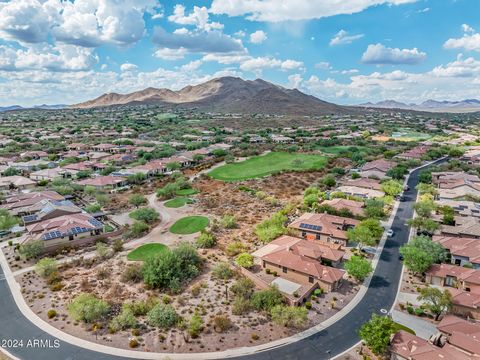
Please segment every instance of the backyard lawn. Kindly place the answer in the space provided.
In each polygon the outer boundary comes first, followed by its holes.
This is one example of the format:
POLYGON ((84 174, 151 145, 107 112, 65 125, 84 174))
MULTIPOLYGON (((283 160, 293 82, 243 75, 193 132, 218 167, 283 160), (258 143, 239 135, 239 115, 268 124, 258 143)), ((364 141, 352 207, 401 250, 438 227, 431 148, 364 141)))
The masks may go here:
POLYGON ((157 243, 151 243, 147 244, 144 244, 133 250, 127 255, 127 259, 131 261, 143 261, 150 257, 168 250, 168 247, 165 245, 157 243))
POLYGON ((192 188, 189 188, 185 189, 177 190, 176 195, 181 196, 188 196, 193 195, 198 193, 198 190, 192 188))
POLYGON ((165 207, 174 208, 178 208, 184 206, 184 205, 193 203, 194 202, 190 199, 185 197, 180 197, 178 198, 177 198, 167 201, 164 203, 165 207))
POLYGON ((203 216, 189 216, 180 219, 173 224, 170 228, 170 232, 177 234, 192 234, 200 231, 204 229, 209 223, 208 218, 203 216))
POLYGON ((294 171, 317 170, 321 169, 327 164, 327 159, 325 156, 310 154, 280 152, 273 152, 260 156, 256 156, 241 162, 228 164, 215 169, 207 174, 214 179, 226 181, 239 181, 266 176, 283 171, 294 171))
POLYGON ((417 334, 413 330, 403 325, 396 322, 395 323, 394 325, 396 332, 402 330, 403 330, 410 333, 414 335, 417 334))

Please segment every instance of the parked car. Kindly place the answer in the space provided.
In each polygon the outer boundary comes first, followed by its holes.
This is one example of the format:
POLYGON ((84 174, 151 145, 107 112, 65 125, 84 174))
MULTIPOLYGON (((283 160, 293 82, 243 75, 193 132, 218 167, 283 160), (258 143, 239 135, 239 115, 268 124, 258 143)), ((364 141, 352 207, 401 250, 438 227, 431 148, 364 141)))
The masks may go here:
POLYGON ((387 234, 387 237, 393 237, 394 235, 394 231, 391 229, 389 229, 386 234, 387 234))
POLYGON ((405 185, 404 187, 404 191, 408 191, 410 189, 408 185, 405 185))

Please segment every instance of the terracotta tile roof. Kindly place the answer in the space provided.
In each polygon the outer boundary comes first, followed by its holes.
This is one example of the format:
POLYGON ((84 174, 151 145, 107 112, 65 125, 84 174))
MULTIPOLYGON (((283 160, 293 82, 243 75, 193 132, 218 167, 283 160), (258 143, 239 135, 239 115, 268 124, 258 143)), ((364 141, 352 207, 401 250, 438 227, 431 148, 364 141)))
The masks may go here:
POLYGON ((362 171, 377 170, 381 171, 386 173, 391 168, 395 167, 396 163, 392 161, 390 161, 383 159, 379 159, 377 160, 371 161, 364 164, 361 169, 362 171))
POLYGON ((313 232, 323 234, 334 237, 339 239, 343 239, 347 240, 347 235, 345 230, 341 230, 343 226, 356 226, 360 222, 357 220, 326 214, 305 213, 299 218, 292 222, 288 227, 295 228, 301 230, 308 230, 309 232, 313 232), (316 229, 307 229, 301 225, 304 224, 313 225, 319 228, 316 229))
POLYGON ((335 262, 340 261, 346 253, 340 250, 340 246, 330 246, 286 235, 282 235, 282 236, 274 240, 265 246, 256 251, 254 255, 261 257, 283 251, 289 251, 294 254, 308 257, 319 261, 323 258, 335 262))
POLYGON ((469 292, 468 292, 454 288, 448 288, 448 290, 452 295, 454 305, 458 305, 475 309, 477 309, 480 304, 480 294, 476 294, 469 292))
POLYGON ((44 199, 55 200, 60 201, 66 199, 61 195, 54 191, 41 191, 39 192, 33 192, 25 194, 21 194, 9 197, 5 199, 6 203, 2 205, 2 209, 3 208, 10 210, 26 207, 39 202, 44 199))
POLYGON ((88 179, 82 180, 77 182, 77 184, 84 186, 104 186, 115 185, 125 181, 125 179, 121 177, 107 176, 97 176, 99 177, 88 179))
POLYGON ((380 181, 374 179, 364 178, 360 178, 353 180, 349 180, 343 183, 343 185, 348 186, 354 186, 369 189, 381 191, 381 186, 380 181))
POLYGON ((322 265, 319 261, 310 258, 288 250, 283 250, 262 256, 262 260, 305 274, 312 276, 326 283, 334 283, 343 278, 346 271, 322 265))
POLYGON ((399 330, 393 337, 390 343, 390 351, 401 356, 404 358, 408 359, 412 353, 412 352, 416 351, 419 347, 423 347, 429 343, 427 341, 417 336, 407 332, 403 330, 399 330))
POLYGON ((348 210, 354 215, 359 216, 363 216, 364 214, 364 203, 362 202, 346 199, 338 198, 336 198, 331 200, 327 200, 323 202, 322 203, 330 206, 334 208, 339 211, 343 209, 347 209, 348 210))

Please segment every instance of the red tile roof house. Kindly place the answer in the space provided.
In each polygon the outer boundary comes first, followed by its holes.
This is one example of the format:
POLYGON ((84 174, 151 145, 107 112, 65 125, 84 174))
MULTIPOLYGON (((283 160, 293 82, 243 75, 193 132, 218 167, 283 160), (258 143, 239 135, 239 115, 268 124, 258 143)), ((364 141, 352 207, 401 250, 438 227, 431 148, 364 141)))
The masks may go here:
POLYGON ((332 291, 337 289, 341 284, 346 271, 321 264, 324 260, 338 264, 343 257, 344 253, 343 251, 333 249, 309 241, 288 236, 282 236, 257 251, 253 255, 260 259, 263 268, 277 273, 279 277, 301 284, 309 285, 316 284, 326 291, 332 291))
POLYGON ((393 360, 473 360, 474 358, 460 349, 446 342, 443 346, 438 346, 415 335, 409 333, 403 330, 399 330, 392 338, 390 342, 390 359, 393 360))
POLYGON ((26 226, 27 232, 28 234, 24 242, 26 243, 35 240, 40 240, 44 241, 45 247, 56 246, 76 240, 90 238, 100 235, 103 231, 103 224, 90 215, 83 213, 65 215, 51 219, 46 220, 26 226))
POLYGON ((374 179, 364 178, 359 178, 361 179, 350 180, 343 182, 342 181, 342 185, 347 186, 353 186, 367 189, 381 191, 381 186, 380 181, 374 179))
POLYGON ((408 160, 421 160, 422 157, 427 153, 430 148, 429 146, 418 146, 401 154, 394 156, 397 158, 408 160))
POLYGON ((451 263, 459 266, 463 266, 466 264, 471 264, 473 268, 480 269, 480 240, 473 238, 465 238, 450 236, 434 235, 432 239, 435 242, 437 242, 450 253, 451 263))
POLYGON ((466 238, 471 238, 480 239, 480 223, 478 218, 474 218, 456 217, 455 220, 456 221, 455 226, 445 225, 441 225, 439 231, 440 235, 447 236, 452 236, 466 238))
POLYGON ((480 178, 476 175, 470 174, 463 172, 432 172, 432 183, 436 185, 440 188, 450 188, 449 184, 455 185, 460 181, 458 180, 469 181, 475 183, 480 183, 480 178))
POLYGON ((24 194, 20 194, 8 197, 5 199, 5 203, 0 206, 9 211, 12 215, 19 216, 25 215, 31 212, 25 212, 25 209, 27 209, 34 205, 39 203, 43 200, 61 201, 66 199, 63 196, 54 191, 41 191, 37 192, 33 192, 24 194))
POLYGON ((69 150, 84 151, 89 149, 90 147, 89 145, 81 143, 72 143, 68 145, 67 144, 67 149, 69 150))
POLYGON ((352 215, 361 217, 365 216, 364 206, 365 206, 363 202, 346 199, 339 198, 335 198, 335 199, 323 201, 320 205, 327 205, 333 208, 338 211, 344 210, 348 210, 352 215))
POLYGON ((292 222, 288 227, 295 230, 299 236, 307 240, 318 241, 328 243, 340 244, 346 246, 348 241, 347 230, 354 227, 359 224, 358 220, 326 214, 305 213, 300 217, 292 222))
POLYGON ((99 176, 94 178, 77 181, 76 184, 83 186, 92 186, 97 189, 104 190, 108 190, 117 188, 122 187, 127 185, 127 181, 125 178, 113 176, 99 176))
POLYGON ((363 177, 369 178, 370 177, 381 179, 387 177, 387 171, 396 166, 395 162, 382 159, 372 161, 368 162, 363 165, 359 173, 363 177))

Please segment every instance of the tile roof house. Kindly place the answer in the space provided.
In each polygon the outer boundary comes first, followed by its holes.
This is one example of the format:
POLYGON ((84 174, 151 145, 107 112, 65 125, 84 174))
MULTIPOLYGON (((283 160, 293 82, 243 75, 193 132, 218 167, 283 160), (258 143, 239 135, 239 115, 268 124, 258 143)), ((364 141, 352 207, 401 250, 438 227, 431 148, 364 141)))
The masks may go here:
POLYGON ((470 174, 463 172, 432 172, 432 183, 436 185, 441 188, 449 188, 450 186, 454 186, 460 182, 464 181, 468 181, 474 183, 480 183, 480 178, 476 175, 470 174))
POLYGON ((98 176, 98 177, 81 180, 75 183, 82 186, 92 186, 98 189, 105 189, 121 187, 127 185, 127 181, 125 178, 108 175, 106 176, 98 176))
POLYGON ((93 237, 103 232, 103 224, 88 214, 82 213, 75 214, 71 214, 49 219, 36 223, 26 225, 27 232, 28 234, 25 243, 34 240, 41 240, 45 241, 45 246, 51 246, 69 242, 81 238, 93 237))
POLYGON ((34 180, 35 181, 40 181, 45 180, 50 181, 54 179, 59 177, 63 177, 66 173, 67 172, 63 169, 58 167, 50 169, 44 169, 36 171, 33 172, 29 174, 30 179, 34 180))
POLYGON ((450 253, 451 263, 459 266, 463 266, 467 264, 471 264, 475 268, 480 269, 480 240, 473 238, 463 238, 452 236, 433 235, 432 241, 437 242, 450 253))
POLYGON ((381 191, 381 186, 380 181, 374 179, 364 178, 358 178, 360 179, 349 180, 342 183, 343 186, 351 186, 363 188, 368 189, 381 191))
POLYGON ((22 220, 25 225, 30 224, 57 217, 65 215, 72 214, 81 213, 82 209, 78 207, 69 200, 64 200, 56 201, 48 199, 44 199, 39 202, 34 204, 30 207, 25 209, 24 211, 26 215, 22 215, 22 220))
POLYGON ((15 216, 19 216, 29 213, 24 210, 34 205, 41 202, 42 200, 47 199, 57 201, 66 200, 63 196, 54 191, 40 191, 38 192, 33 192, 24 194, 20 194, 8 197, 5 199, 5 203, 0 207, 8 210, 15 216))
POLYGON ((365 216, 364 206, 365 207, 363 202, 353 200, 338 198, 327 200, 322 202, 321 205, 325 204, 333 208, 338 211, 344 210, 348 210, 352 215, 361 217, 365 216))
POLYGON ((337 289, 340 285, 345 274, 344 270, 322 265, 321 261, 328 257, 339 262, 343 256, 343 251, 334 250, 324 246, 320 246, 312 242, 287 236, 283 236, 276 240, 265 247, 258 250, 254 255, 260 258, 263 268, 275 272, 281 277, 294 282, 302 284, 316 284, 328 292, 337 289))
POLYGON ((435 345, 415 335, 409 333, 403 330, 399 330, 391 339, 390 346, 391 360, 469 360, 473 360, 474 358, 451 344, 447 343, 442 346, 435 345))
POLYGON ((335 266, 339 264, 343 259, 345 252, 339 249, 342 246, 335 244, 325 244, 318 242, 314 242, 291 236, 286 235, 282 235, 253 253, 252 255, 259 258, 274 253, 291 250, 291 251, 300 255, 315 259, 326 264, 335 266))
POLYGON ((436 204, 440 206, 447 206, 452 207, 456 215, 464 217, 480 217, 480 204, 472 201, 453 200, 447 199, 437 200, 436 204))
POLYGON ((354 186, 348 186, 342 185, 337 188, 336 191, 351 196, 357 197, 359 198, 370 199, 382 197, 385 195, 384 192, 377 190, 354 186))
POLYGON ((347 234, 347 230, 356 226, 360 222, 357 220, 326 214, 305 213, 300 217, 292 222, 288 227, 297 231, 298 235, 308 240, 313 240, 328 243, 340 244, 346 246, 348 239, 347 234))
POLYGON ((34 188, 36 186, 36 182, 28 178, 22 176, 14 175, 15 176, 0 177, 0 190, 18 189, 21 190, 34 188))
POLYGON ((440 235, 447 236, 466 237, 480 239, 480 223, 478 219, 469 217, 464 218, 458 217, 454 220, 456 221, 455 226, 445 225, 440 225, 440 235))
POLYGON ((387 176, 386 173, 392 168, 396 166, 395 162, 382 159, 371 161, 364 164, 359 172, 362 177, 373 177, 381 179, 385 178, 387 176))
POLYGON ((395 156, 397 158, 408 160, 421 160, 422 157, 427 153, 430 148, 431 147, 422 145, 420 146, 414 147, 414 148, 405 152, 395 156))

